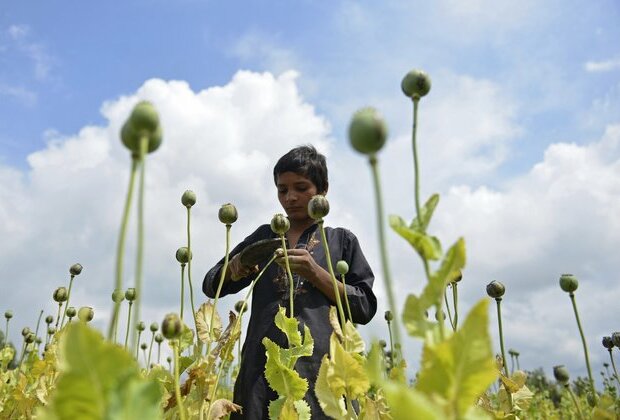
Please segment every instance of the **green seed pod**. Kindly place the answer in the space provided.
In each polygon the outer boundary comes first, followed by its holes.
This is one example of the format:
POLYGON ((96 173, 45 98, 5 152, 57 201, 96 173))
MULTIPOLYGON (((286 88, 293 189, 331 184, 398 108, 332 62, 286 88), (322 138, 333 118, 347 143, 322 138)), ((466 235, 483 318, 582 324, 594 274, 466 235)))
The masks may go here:
POLYGON ((164 339, 164 337, 159 333, 157 333, 154 338, 155 342, 158 343, 162 343, 164 339))
POLYGON ((54 301, 55 301, 59 303, 65 302, 67 300, 68 294, 67 289, 64 287, 59 287, 54 291, 53 296, 54 301))
POLYGON ((47 315, 49 316, 46 316, 45 320, 46 324, 50 324, 54 321, 54 317, 51 315, 47 315))
POLYGON ((65 312, 68 317, 71 318, 75 317, 77 313, 77 311, 75 307, 68 307, 65 312))
POLYGON ((31 331, 29 327, 24 327, 22 330, 21 335, 24 337, 26 337, 29 333, 30 335, 31 331))
POLYGON ((195 206, 196 200, 197 200, 196 195, 193 191, 189 190, 186 190, 182 195, 181 199, 182 205, 183 205, 188 208, 191 208, 194 204, 195 206))
POLYGON ((228 203, 223 205, 222 205, 218 212, 218 217, 221 223, 228 225, 232 224, 238 219, 238 214, 237 210, 233 204, 228 203))
POLYGON ((124 299, 124 294, 122 290, 118 289, 114 289, 111 296, 114 303, 121 303, 124 299))
POLYGON ((614 332, 611 337, 613 342, 616 347, 620 348, 620 332, 614 332))
POLYGON ((570 274, 562 274, 559 281, 561 289, 567 293, 571 293, 577 290, 578 286, 578 281, 576 277, 574 275, 570 274))
POLYGON ((77 263, 71 266, 69 271, 72 276, 75 276, 80 274, 83 268, 81 264, 77 263))
POLYGON ((136 292, 135 288, 128 288, 125 293, 125 298, 127 301, 132 302, 136 299, 136 292))
POLYGON ((598 397, 597 395, 592 393, 593 392, 588 392, 586 395, 586 399, 589 406, 592 408, 596 407, 598 401, 598 397))
POLYGON ((290 223, 287 217, 280 213, 274 215, 271 221, 271 230, 275 233, 279 235, 284 235, 290 228, 290 223))
POLYGON ((163 321, 162 320, 161 330, 164 337, 169 340, 178 338, 181 335, 183 328, 182 322, 177 314, 171 313, 166 315, 163 321))
POLYGON ((36 337, 35 342, 36 344, 40 345, 42 343, 42 339, 40 337, 36 337))
POLYGON ((438 311, 435 312, 435 317, 436 321, 441 321, 445 319, 445 312, 443 311, 440 312, 438 311))
POLYGON ((500 282, 494 280, 486 286, 486 291, 488 295, 492 298, 499 299, 504 295, 505 291, 505 286, 500 282))
POLYGON ((343 260, 339 260, 336 265, 336 270, 339 274, 343 275, 347 274, 349 270, 349 266, 347 262, 343 260))
POLYGON ((375 109, 370 107, 358 110, 354 115, 349 126, 349 139, 353 148, 360 153, 369 155, 374 154, 380 150, 385 144, 387 137, 387 127, 383 119, 375 109))
POLYGON ((564 365, 553 366, 553 371, 555 379, 559 382, 563 384, 564 384, 568 383, 570 379, 570 375, 568 371, 564 365))
POLYGON ((391 311, 390 310, 386 310, 388 311, 385 311, 384 317, 387 322, 391 322, 393 319, 393 315, 391 311))
POLYGON ((36 338, 35 334, 32 332, 29 333, 29 334, 25 336, 25 342, 29 344, 35 342, 36 338))
POLYGON ((150 331, 154 333, 155 332, 157 332, 159 328, 159 324, 156 322, 154 322, 150 324, 150 331))
POLYGON ((144 343, 141 343, 140 347, 142 350, 146 350, 148 346, 146 342, 142 342, 144 343))
POLYGON ((604 336, 602 339, 602 343, 605 348, 609 350, 610 350, 614 347, 614 343, 611 336, 604 336))
POLYGON ((146 326, 144 322, 142 321, 140 321, 137 325, 136 327, 138 331, 142 332, 143 331, 146 329, 146 326))
POLYGON ((323 218, 328 215, 330 209, 328 201, 324 195, 319 194, 312 197, 308 203, 308 213, 311 218, 315 220, 319 220, 323 218))
POLYGON ((387 345, 386 341, 382 339, 383 340, 379 340, 379 344, 382 348, 386 348, 387 346, 387 345))
POLYGON ((175 255, 178 262, 182 264, 187 264, 192 257, 191 253, 188 249, 187 247, 182 247, 178 248, 175 255))
POLYGON ((78 311, 78 319, 83 322, 90 322, 94 317, 94 311, 92 307, 81 307, 78 311))
POLYGON ((170 357, 169 355, 166 359, 168 363, 171 363, 172 361, 171 355, 170 357))
POLYGON ((146 101, 142 101, 135 106, 130 116, 121 129, 121 140, 126 147, 134 153, 138 153, 140 148, 140 138, 145 135, 148 136, 148 144, 147 153, 153 152, 161 145, 162 137, 162 131, 159 122, 159 117, 155 109, 152 104, 146 101))
POLYGON ((247 312, 248 308, 246 304, 244 307, 244 302, 245 301, 241 300, 237 302, 236 302, 234 306, 235 311, 238 313, 240 313, 243 308, 243 313, 247 312))
POLYGON ((52 335, 56 333, 56 328, 52 326, 50 326, 47 331, 48 335, 52 335))
POLYGON ((7 310, 4 315, 7 320, 11 319, 13 316, 13 312, 11 310, 7 310))
POLYGON ((451 283, 457 283, 461 281, 463 276, 461 270, 458 270, 458 271, 454 273, 454 277, 452 278, 451 283))
POLYGON ((45 344, 44 348, 44 352, 47 352, 49 349, 50 344, 48 343, 49 344, 45 344))
POLYGON ((431 88, 431 80, 427 73, 421 70, 413 69, 406 74, 401 83, 401 89, 406 96, 413 99, 419 99, 427 94, 431 88))

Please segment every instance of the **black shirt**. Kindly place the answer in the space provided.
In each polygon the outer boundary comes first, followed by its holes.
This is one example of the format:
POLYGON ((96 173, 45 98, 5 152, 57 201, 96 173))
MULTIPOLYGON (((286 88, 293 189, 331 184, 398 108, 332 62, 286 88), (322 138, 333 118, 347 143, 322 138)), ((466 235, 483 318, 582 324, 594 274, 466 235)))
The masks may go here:
MULTIPOLYGON (((243 407, 243 415, 231 415, 231 419, 239 418, 250 419, 267 419, 269 402, 278 398, 277 393, 270 388, 264 376, 266 357, 262 338, 268 337, 281 347, 288 348, 286 336, 275 326, 274 318, 280 306, 287 308, 288 315, 289 297, 288 278, 284 270, 274 263, 265 272, 255 285, 252 295, 251 314, 242 353, 242 362, 234 388, 234 402, 243 407)), ((304 378, 308 379, 309 387, 304 399, 311 407, 312 418, 328 418, 321 409, 314 393, 314 386, 323 355, 329 353, 329 340, 333 329, 328 320, 329 309, 333 304, 325 295, 302 277, 294 274, 294 311, 302 332, 304 324, 308 326, 314 341, 314 350, 312 356, 299 358, 294 369, 304 378)), ((374 275, 363 254, 356 236, 347 229, 325 227, 326 235, 334 270, 337 261, 344 260, 349 264, 349 270, 345 277, 346 291, 354 324, 366 324, 371 320, 377 309, 376 298, 372 290, 374 275)), ((327 263, 317 224, 312 224, 301 236, 295 248, 306 248, 319 265, 327 271, 327 263)), ((276 237, 269 225, 262 225, 231 251, 230 258, 258 240, 276 237)), ((203 291, 209 297, 214 298, 224 261, 222 258, 206 275, 203 284, 203 291)), ((227 281, 223 284, 220 296, 235 293, 250 285, 256 274, 236 281, 227 281)), ((266 260, 260 268, 264 267, 266 260)))

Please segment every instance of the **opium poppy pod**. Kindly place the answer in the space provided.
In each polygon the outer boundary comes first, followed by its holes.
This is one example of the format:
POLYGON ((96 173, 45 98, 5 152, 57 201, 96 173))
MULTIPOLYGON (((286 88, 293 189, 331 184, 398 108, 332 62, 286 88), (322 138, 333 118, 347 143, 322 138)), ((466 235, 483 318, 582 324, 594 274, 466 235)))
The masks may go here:
POLYGON ((230 203, 222 205, 218 212, 218 217, 221 223, 228 225, 232 224, 236 221, 238 217, 238 213, 236 207, 230 203))
POLYGON ((406 74, 401 83, 401 89, 406 96, 413 99, 419 99, 427 94, 431 88, 431 80, 427 73, 421 70, 413 69, 406 74))
POLYGON ((171 313, 166 315, 161 325, 161 329, 163 336, 167 339, 176 339, 181 335, 183 327, 179 316, 175 313, 171 313))
POLYGON ((55 301, 59 303, 64 302, 66 301, 68 297, 68 293, 66 288, 64 287, 59 287, 54 291, 53 296, 54 301, 55 301))
POLYGON ((46 324, 50 324, 54 321, 54 317, 51 315, 47 315, 49 316, 46 316, 45 320, 46 324))
POLYGON ((29 333, 30 335, 31 331, 29 327, 24 327, 22 330, 21 335, 24 337, 26 337, 29 333))
POLYGON ((392 312, 388 310, 389 311, 385 311, 384 317, 386 321, 391 322, 393 320, 393 316, 392 312))
POLYGON ((387 127, 383 119, 375 108, 368 107, 358 110, 353 116, 348 131, 350 142, 353 148, 360 153, 370 155, 374 154, 380 150, 385 144, 387 137, 387 127))
POLYGON ((196 199, 196 195, 193 191, 189 190, 186 190, 183 194, 181 198, 181 201, 184 206, 188 208, 192 207, 196 203, 197 197, 196 199))
POLYGON ((620 348, 620 332, 614 332, 611 337, 613 342, 616 347, 620 348))
POLYGON ((578 286, 578 280, 574 275, 570 274, 562 274, 559 281, 560 286, 562 290, 568 293, 571 293, 577 290, 578 286))
POLYGON ((145 330, 146 328, 145 322, 141 321, 137 324, 137 330, 141 332, 145 330))
POLYGON ((336 265, 336 270, 339 274, 343 275, 347 274, 349 270, 349 266, 347 262, 343 260, 339 260, 336 265))
POLYGON ((311 218, 315 220, 319 220, 325 217, 329 212, 330 208, 329 203, 327 199, 324 195, 319 194, 312 197, 308 203, 308 213, 311 218))
POLYGON ((119 289, 115 289, 112 293, 112 298, 113 302, 118 303, 122 302, 123 301, 125 296, 124 295, 123 291, 119 289))
POLYGON ((187 247, 180 247, 176 252, 176 258, 179 263, 183 264, 187 264, 191 258, 192 257, 191 253, 187 247))
POLYGON ((128 288, 125 293, 125 298, 127 301, 132 302, 136 299, 136 292, 135 288, 128 288))
POLYGON ((155 322, 154 322, 150 324, 150 328, 149 326, 151 332, 155 332, 158 331, 159 327, 159 324, 155 322))
POLYGON ((70 270, 70 274, 74 276, 79 275, 82 271, 83 267, 81 264, 77 263, 71 266, 69 272, 70 270))
POLYGON ((287 217, 280 213, 274 215, 271 221, 270 225, 273 232, 279 235, 285 234, 290 228, 290 223, 287 217))
POLYGON ((248 308, 246 304, 244 307, 244 301, 240 300, 241 301, 236 302, 234 306, 235 311, 238 313, 240 313, 243 308, 243 313, 247 312, 248 308))
POLYGON ((602 339, 602 343, 605 348, 609 350, 610 350, 614 347, 614 343, 611 336, 604 336, 602 339))
POLYGON ((492 298, 498 299, 502 297, 504 295, 505 291, 505 286, 500 282, 494 280, 486 286, 486 290, 488 295, 492 298))
POLYGON ((570 375, 568 371, 564 365, 558 365, 553 367, 553 371, 555 379, 559 382, 563 383, 567 383, 570 379, 570 375))
POLYGON ((9 310, 7 310, 4 315, 7 320, 12 318, 13 316, 13 312, 9 310))
POLYGON ((65 312, 68 317, 71 318, 75 317, 77 313, 77 311, 75 307, 68 307, 65 312))
POLYGON ((126 147, 134 153, 140 152, 140 141, 143 136, 147 136, 148 140, 147 153, 153 152, 161 145, 162 137, 162 132, 157 112, 153 105, 147 101, 140 101, 134 108, 129 118, 122 127, 121 134, 121 140, 126 147))
POLYGON ((83 322, 90 322, 94 317, 94 311, 92 307, 81 307, 78 311, 78 319, 83 322))

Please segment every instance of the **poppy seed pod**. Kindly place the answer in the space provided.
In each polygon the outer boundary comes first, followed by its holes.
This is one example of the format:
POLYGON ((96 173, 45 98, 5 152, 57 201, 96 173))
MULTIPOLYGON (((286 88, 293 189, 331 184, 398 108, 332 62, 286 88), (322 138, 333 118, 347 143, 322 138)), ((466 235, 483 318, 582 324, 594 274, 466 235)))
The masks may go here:
POLYGON ((59 287, 54 291, 53 296, 53 298, 55 302, 61 303, 66 301, 68 296, 67 289, 64 287, 59 287))
POLYGON ((401 83, 401 89, 406 96, 413 99, 419 99, 427 94, 431 88, 431 80, 427 73, 421 70, 413 69, 406 74, 401 83))
POLYGON ((486 291, 488 295, 492 298, 499 299, 504 295, 505 291, 505 286, 500 282, 494 280, 486 286, 486 291))
POLYGON ((308 213, 311 218, 315 220, 319 220, 323 218, 328 215, 330 209, 328 201, 324 195, 319 194, 312 197, 308 203, 308 213))
POLYGON ((454 277, 452 278, 451 283, 457 283, 461 281, 463 276, 461 270, 458 270, 458 271, 454 273, 454 277))
POLYGON ((24 327, 22 330, 21 335, 24 337, 26 337, 29 333, 30 335, 31 331, 29 327, 24 327))
POLYGON ((218 212, 218 217, 220 222, 226 225, 231 225, 236 221, 238 217, 238 213, 236 207, 230 203, 226 203, 221 206, 218 212))
POLYGON ((349 270, 349 266, 347 262, 343 260, 339 260, 336 265, 336 270, 339 274, 343 275, 347 274, 349 270))
POLYGON ((142 101, 135 106, 130 116, 121 129, 121 140, 126 147, 134 153, 140 152, 140 140, 142 136, 148 136, 148 142, 147 153, 153 152, 161 145, 162 137, 162 131, 159 122, 159 117, 154 107, 150 102, 142 101))
POLYGON ((236 302, 234 306, 235 311, 239 314, 242 310, 243 308, 243 313, 247 312, 248 308, 247 305, 244 305, 244 301, 240 300, 241 301, 236 302))
POLYGON ((191 191, 192 190, 187 190, 182 194, 181 201, 182 205, 183 205, 188 208, 190 208, 194 205, 195 205, 197 199, 196 196, 195 192, 191 191))
POLYGON ((568 293, 572 293, 577 290, 578 286, 578 281, 576 277, 574 275, 570 274, 562 274, 559 281, 560 286, 562 290, 568 293))
POLYGON ((385 311, 384 317, 387 322, 391 322, 393 319, 393 315, 391 311, 390 310, 386 310, 388 311, 385 311))
POLYGON ((172 359, 171 355, 170 357, 169 355, 166 359, 168 363, 171 363, 172 359))
POLYGON ((609 350, 610 350, 614 347, 614 343, 611 337, 609 336, 604 336, 602 339, 602 343, 605 348, 609 350))
POLYGON ((443 321, 445 318, 445 312, 443 311, 440 312, 438 311, 435 312, 435 317, 436 321, 443 321))
POLYGON ((30 332, 29 334, 25 336, 25 342, 29 344, 34 342, 36 339, 36 337, 34 333, 30 332))
POLYGON ((387 345, 386 341, 382 339, 383 340, 379 340, 379 344, 381 348, 386 348, 387 346, 387 345))
POLYGON ((183 328, 182 322, 177 314, 171 313, 166 315, 161 325, 161 330, 164 337, 169 340, 178 338, 181 335, 183 328))
POLYGON ((141 343, 140 347, 142 350, 146 350, 148 346, 146 342, 142 342, 144 343, 141 343))
POLYGON ((191 258, 192 257, 191 253, 187 247, 180 247, 176 252, 175 256, 178 262, 182 264, 187 264, 191 258))
POLYGON ((616 347, 620 348, 620 332, 614 332, 611 337, 613 342, 616 347))
POLYGON ((117 303, 121 303, 124 299, 124 295, 123 291, 119 289, 115 289, 112 293, 111 297, 112 297, 113 302, 117 303))
POLYGON ((46 316, 45 320, 46 324, 50 324, 54 321, 54 317, 51 315, 47 315, 49 316, 46 316))
POLYGON ((270 225, 273 232, 279 235, 284 235, 290 228, 290 223, 287 217, 280 213, 274 215, 271 221, 270 225))
POLYGON ((367 107, 359 110, 354 114, 350 124, 348 133, 351 146, 360 153, 368 155, 374 154, 380 150, 385 144, 387 137, 387 127, 383 119, 375 108, 367 107))
POLYGON ((7 310, 4 315, 7 320, 12 318, 13 316, 13 312, 9 310, 7 310))
POLYGON ((564 365, 553 366, 553 371, 555 379, 559 382, 565 384, 570 380, 570 375, 568 371, 564 365))
POLYGON ((68 307, 65 312, 68 317, 71 318, 75 317, 77 313, 77 311, 75 307, 68 307))
POLYGON ((70 274, 74 276, 79 275, 82 271, 83 268, 81 264, 77 263, 74 263, 70 268, 70 274))
POLYGON ((125 298, 127 301, 132 302, 136 299, 136 292, 135 288, 128 288, 125 293, 125 298))
POLYGON ((155 342, 159 344, 160 343, 162 343, 164 339, 162 335, 159 333, 157 333, 154 338, 155 342))
POLYGON ((152 132, 159 126, 160 122, 158 113, 152 103, 147 101, 139 101, 134 107, 128 121, 135 130, 144 130, 152 132))
POLYGON ((35 342, 36 344, 40 345, 42 343, 42 339, 40 337, 36 337, 35 342))
POLYGON ((83 322, 89 322, 93 319, 94 315, 94 311, 92 307, 81 307, 78 311, 78 319, 83 322))
POLYGON ((150 324, 150 331, 154 333, 154 332, 158 331, 159 327, 159 324, 155 322, 154 322, 150 324))
POLYGON ((137 330, 141 332, 145 330, 146 328, 145 322, 141 321, 137 324, 137 330))
POLYGON ((56 333, 56 328, 54 326, 50 326, 47 331, 48 335, 52 335, 56 333))

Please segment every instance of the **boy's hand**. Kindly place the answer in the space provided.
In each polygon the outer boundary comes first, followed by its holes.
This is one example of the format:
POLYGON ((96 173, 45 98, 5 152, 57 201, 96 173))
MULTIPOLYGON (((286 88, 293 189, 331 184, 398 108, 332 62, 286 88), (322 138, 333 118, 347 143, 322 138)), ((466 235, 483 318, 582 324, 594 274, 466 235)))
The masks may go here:
POLYGON ((252 274, 257 273, 259 270, 258 264, 252 267, 248 267, 241 265, 240 254, 236 254, 229 262, 229 266, 228 268, 230 275, 232 281, 237 281, 252 274))
MULTIPOLYGON (((317 277, 317 271, 322 268, 318 265, 311 254, 305 249, 287 249, 289 265, 292 273, 298 274, 305 278, 311 282, 317 277)), ((276 258, 275 262, 283 268, 286 268, 284 255, 281 252, 281 256, 276 258)))

